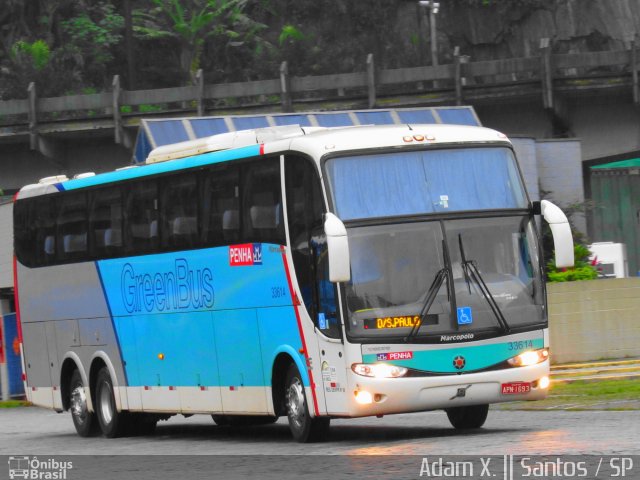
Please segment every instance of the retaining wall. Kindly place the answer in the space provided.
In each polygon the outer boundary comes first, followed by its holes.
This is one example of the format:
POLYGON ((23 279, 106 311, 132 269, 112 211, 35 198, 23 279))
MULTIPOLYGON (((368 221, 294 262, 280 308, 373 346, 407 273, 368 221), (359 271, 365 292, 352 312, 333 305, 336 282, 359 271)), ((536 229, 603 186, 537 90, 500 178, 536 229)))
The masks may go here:
POLYGON ((640 357, 640 278, 631 278, 619 279, 602 279, 598 280, 548 284, 549 321, 552 363, 578 362, 605 359, 617 359, 629 357, 640 357))

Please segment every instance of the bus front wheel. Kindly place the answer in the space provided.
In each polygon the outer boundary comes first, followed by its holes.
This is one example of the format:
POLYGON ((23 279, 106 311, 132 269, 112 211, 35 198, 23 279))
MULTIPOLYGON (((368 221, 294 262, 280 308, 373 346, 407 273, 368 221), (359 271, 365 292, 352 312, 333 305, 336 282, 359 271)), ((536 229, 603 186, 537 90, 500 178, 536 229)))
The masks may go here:
POLYGON ((479 405, 459 407, 450 408, 445 410, 449 420, 453 427, 457 429, 473 429, 482 427, 486 420, 488 413, 489 405, 479 405))
POLYGON ((304 443, 323 440, 328 433, 330 423, 330 419, 325 417, 318 417, 312 418, 309 413, 308 404, 303 383, 299 371, 293 363, 289 368, 287 375, 285 395, 286 410, 290 429, 295 440, 299 442, 304 443))
POLYGON ((126 421, 124 412, 117 412, 115 401, 113 385, 108 369, 104 367, 98 372, 96 384, 96 414, 100 428, 104 436, 108 438, 113 438, 123 435, 126 421))
POLYGON ((74 426, 78 434, 82 437, 89 437, 97 434, 99 430, 98 423, 95 414, 89 411, 87 401, 84 385, 79 371, 77 369, 73 371, 70 382, 70 409, 74 426))

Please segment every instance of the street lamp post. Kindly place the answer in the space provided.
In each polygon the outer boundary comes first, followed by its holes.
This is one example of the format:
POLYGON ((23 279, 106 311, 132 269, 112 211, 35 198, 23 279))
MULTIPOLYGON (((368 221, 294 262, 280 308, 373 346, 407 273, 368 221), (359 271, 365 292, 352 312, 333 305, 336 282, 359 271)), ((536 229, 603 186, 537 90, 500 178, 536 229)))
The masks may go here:
POLYGON ((418 3, 420 7, 427 8, 429 12, 429 20, 430 40, 431 58, 431 62, 432 66, 438 66, 437 45, 436 16, 439 10, 440 3, 433 0, 420 0, 418 3))

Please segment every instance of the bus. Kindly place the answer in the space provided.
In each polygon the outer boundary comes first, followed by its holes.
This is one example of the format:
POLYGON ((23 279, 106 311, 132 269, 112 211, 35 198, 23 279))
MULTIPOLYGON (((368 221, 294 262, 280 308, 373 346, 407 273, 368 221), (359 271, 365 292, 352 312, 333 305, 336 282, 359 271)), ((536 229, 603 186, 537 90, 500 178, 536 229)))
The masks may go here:
POLYGON ((565 214, 550 201, 530 202, 511 143, 504 134, 482 127, 421 124, 332 128, 290 126, 234 132, 153 149, 144 165, 126 167, 109 173, 51 177, 21 188, 14 201, 15 287, 27 397, 33 404, 69 412, 79 436, 152 433, 158 421, 174 415, 209 414, 219 426, 266 424, 286 416, 293 438, 301 442, 321 440, 328 434, 330 420, 443 409, 455 429, 479 428, 484 424, 490 403, 545 398, 549 383, 549 343, 545 284, 537 215, 542 215, 552 229, 558 266, 573 264, 572 235, 565 214))

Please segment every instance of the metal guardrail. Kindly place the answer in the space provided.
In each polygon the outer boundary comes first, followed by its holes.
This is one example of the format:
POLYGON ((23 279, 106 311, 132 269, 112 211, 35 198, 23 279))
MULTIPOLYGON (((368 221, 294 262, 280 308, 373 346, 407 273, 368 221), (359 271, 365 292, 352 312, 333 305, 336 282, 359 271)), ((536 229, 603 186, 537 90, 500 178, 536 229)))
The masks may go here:
POLYGON ((549 39, 541 39, 539 56, 532 57, 474 61, 460 54, 457 46, 453 54, 453 63, 433 66, 379 70, 375 68, 373 55, 369 54, 366 61, 366 71, 351 73, 298 77, 290 76, 286 61, 281 65, 279 78, 275 79, 221 84, 205 84, 203 72, 199 71, 193 86, 131 91, 122 89, 118 75, 114 76, 111 92, 47 98, 37 98, 35 84, 29 84, 27 99, 0 101, 0 125, 28 126, 32 149, 38 149, 38 123, 70 119, 112 118, 116 143, 123 143, 123 116, 143 116, 149 112, 134 112, 132 108, 147 105, 154 105, 153 113, 193 111, 203 117, 207 106, 218 101, 254 98, 253 105, 279 106, 283 112, 292 112, 294 103, 308 101, 313 92, 324 100, 344 100, 345 90, 356 90, 351 94, 365 99, 369 108, 375 107, 380 96, 398 94, 405 87, 404 92, 416 93, 416 84, 420 85, 421 94, 437 93, 433 101, 460 104, 470 100, 508 95, 541 95, 544 108, 554 108, 554 89, 604 88, 612 85, 631 89, 635 103, 639 101, 637 44, 633 41, 629 50, 565 54, 552 54, 549 39), (605 81, 602 75, 616 77, 617 81, 605 81))

